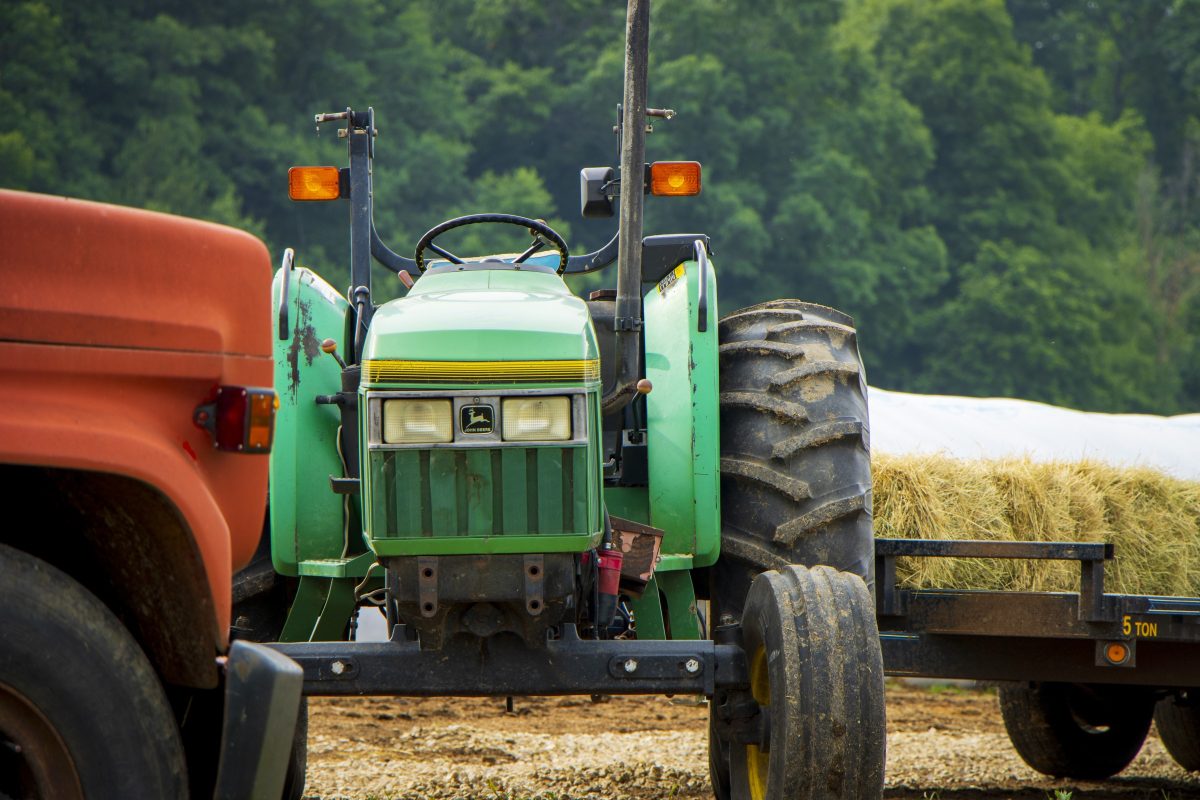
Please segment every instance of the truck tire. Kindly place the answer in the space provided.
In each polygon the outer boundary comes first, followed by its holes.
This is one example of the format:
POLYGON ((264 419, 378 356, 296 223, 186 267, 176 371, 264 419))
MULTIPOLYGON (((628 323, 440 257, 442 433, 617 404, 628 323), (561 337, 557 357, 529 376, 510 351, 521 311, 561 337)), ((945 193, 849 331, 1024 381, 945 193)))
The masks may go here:
POLYGON ((794 564, 825 565, 860 576, 873 592, 874 566, 868 419, 865 377, 851 317, 831 308, 793 300, 777 300, 745 308, 723 318, 719 325, 722 525, 721 555, 713 570, 711 593, 719 614, 737 616, 753 578, 762 571, 794 564))
POLYGON ((1187 771, 1195 772, 1200 770, 1200 706, 1190 692, 1184 692, 1176 696, 1169 696, 1159 701, 1155 707, 1154 720, 1162 743, 1177 764, 1187 771))
POLYGON ((90 800, 137 798, 186 798, 187 776, 179 732, 166 694, 143 651, 113 613, 76 581, 47 563, 5 545, 0 545, 0 627, 5 633, 5 646, 0 649, 0 742, 10 745, 0 748, 0 795, 48 799, 86 797, 90 800))
POLYGON ((1057 683, 1001 684, 999 698, 1002 717, 1010 740, 1018 754, 1033 769, 1050 776, 1097 780, 1107 778, 1120 772, 1137 756, 1147 736, 1154 710, 1154 696, 1136 687, 1110 687, 1057 683))
MULTIPOLYGON (((758 717, 769 731, 769 746, 714 740, 709 750, 715 760, 727 751, 729 785, 724 796, 760 800, 874 800, 882 796, 886 745, 883 665, 872 599, 860 577, 821 566, 813 568, 791 567, 763 573, 754 580, 746 601, 741 629, 750 673, 752 704, 738 706, 766 710, 768 715, 758 717)), ((749 717, 749 729, 755 729, 754 717, 749 717)))
POLYGON ((307 698, 302 697, 297 717, 294 737, 286 774, 282 796, 282 800, 302 800, 306 783, 308 716, 308 705, 307 698))

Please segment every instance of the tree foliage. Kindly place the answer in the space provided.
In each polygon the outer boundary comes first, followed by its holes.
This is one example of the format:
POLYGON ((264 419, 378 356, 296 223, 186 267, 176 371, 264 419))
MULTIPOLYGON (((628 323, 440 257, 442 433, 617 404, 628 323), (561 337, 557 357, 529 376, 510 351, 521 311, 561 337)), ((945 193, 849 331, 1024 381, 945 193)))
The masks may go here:
MULTIPOLYGON (((833 304, 856 315, 873 384, 918 391, 1020 396, 1084 408, 1170 412, 1195 410, 1200 391, 1200 204, 1200 0, 848 0, 843 4, 812 0, 657 0, 653 10, 650 103, 680 112, 647 140, 651 159, 694 158, 705 164, 705 191, 698 199, 649 201, 646 232, 703 231, 713 236, 724 309, 783 295, 833 304)), ((265 0, 258 2, 0 0, 0 185, 104 200, 206 218, 248 229, 342 283, 347 279, 344 208, 287 201, 283 174, 291 164, 342 163, 345 145, 329 130, 313 135, 312 113, 373 105, 381 131, 376 162, 376 218, 379 231, 402 253, 433 223, 469 211, 506 211, 548 219, 578 251, 601 245, 613 227, 577 218, 579 167, 616 163, 614 124, 623 64, 623 7, 600 0, 439 0, 265 0)), ((457 249, 519 250, 520 234, 473 229, 455 239, 457 249)))

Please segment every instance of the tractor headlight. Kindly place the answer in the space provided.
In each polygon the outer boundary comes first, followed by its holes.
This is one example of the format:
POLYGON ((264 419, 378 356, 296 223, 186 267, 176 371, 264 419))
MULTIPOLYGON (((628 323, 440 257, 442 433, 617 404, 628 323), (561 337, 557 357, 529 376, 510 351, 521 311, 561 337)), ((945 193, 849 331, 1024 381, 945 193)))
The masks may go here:
POLYGON ((563 396, 532 396, 507 398, 502 401, 502 436, 505 441, 563 441, 571 438, 571 398, 563 396))
POLYGON ((452 404, 449 399, 390 399, 383 402, 383 442, 391 444, 431 443, 447 443, 453 441, 453 423, 452 404))

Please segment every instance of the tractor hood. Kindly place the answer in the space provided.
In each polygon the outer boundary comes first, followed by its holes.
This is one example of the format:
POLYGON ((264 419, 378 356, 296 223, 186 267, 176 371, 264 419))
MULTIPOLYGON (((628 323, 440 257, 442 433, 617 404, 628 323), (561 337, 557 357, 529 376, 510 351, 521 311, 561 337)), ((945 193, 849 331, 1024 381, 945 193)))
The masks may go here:
POLYGON ((507 269, 481 269, 425 274, 406 296, 380 307, 373 318, 363 353, 364 360, 399 359, 442 361, 575 360, 598 358, 597 346, 586 304, 570 292, 561 278, 553 273, 507 269))

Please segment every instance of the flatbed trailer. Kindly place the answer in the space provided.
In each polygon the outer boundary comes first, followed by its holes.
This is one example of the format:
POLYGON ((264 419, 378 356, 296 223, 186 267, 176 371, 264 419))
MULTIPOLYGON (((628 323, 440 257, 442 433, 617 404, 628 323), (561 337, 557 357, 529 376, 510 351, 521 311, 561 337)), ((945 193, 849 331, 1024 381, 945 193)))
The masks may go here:
POLYGON ((895 676, 955 678, 991 681, 1043 681, 1136 685, 1174 689, 1200 686, 1200 599, 1105 593, 1105 564, 1116 556, 1111 543, 1026 542, 900 539, 876 539, 877 615, 887 673, 895 676), (897 557, 948 557, 1062 560, 1080 562, 1079 592, 1033 592, 992 590, 904 589, 895 582, 897 557))
POLYGON ((1013 747, 1030 766, 1050 776, 1100 780, 1122 771, 1138 754, 1154 720, 1167 751, 1185 770, 1200 771, 1200 669, 1200 598, 1106 593, 1105 565, 1115 557, 1114 546, 1103 543, 968 541, 905 539, 876 539, 876 609, 886 675, 998 682, 1000 712, 1013 747), (896 559, 903 557, 934 558, 942 557, 1065 560, 1079 562, 1078 592, 1035 592, 998 590, 908 589, 897 586, 896 559))

